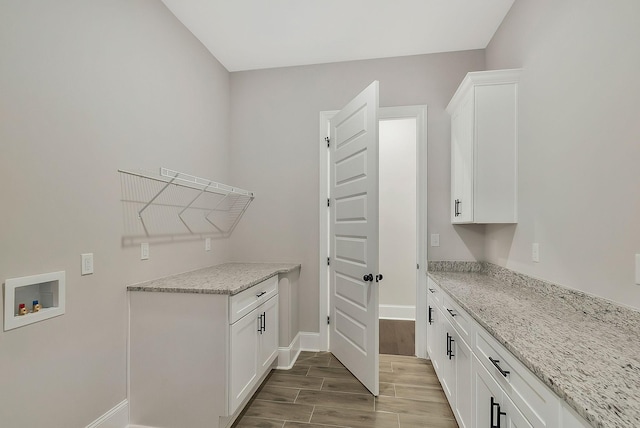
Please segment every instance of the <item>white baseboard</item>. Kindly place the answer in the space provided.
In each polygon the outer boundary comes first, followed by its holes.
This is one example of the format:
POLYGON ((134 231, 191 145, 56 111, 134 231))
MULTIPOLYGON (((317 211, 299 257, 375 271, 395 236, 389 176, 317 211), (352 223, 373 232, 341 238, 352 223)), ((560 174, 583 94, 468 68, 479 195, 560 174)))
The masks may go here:
POLYGON ((406 320, 411 320, 415 321, 416 317, 416 306, 400 305, 382 305, 382 303, 379 307, 379 319, 406 320))
POLYGON ((316 352, 320 350, 320 334, 313 332, 299 332, 300 340, 300 349, 306 351, 316 351, 316 352))
POLYGON ((300 333, 298 333, 288 347, 280 347, 278 350, 278 364, 277 368, 282 370, 286 370, 291 369, 297 358, 301 350, 300 341, 300 333))
POLYGON ((127 399, 125 399, 93 422, 89 424, 86 428, 127 428, 129 421, 129 404, 127 399))

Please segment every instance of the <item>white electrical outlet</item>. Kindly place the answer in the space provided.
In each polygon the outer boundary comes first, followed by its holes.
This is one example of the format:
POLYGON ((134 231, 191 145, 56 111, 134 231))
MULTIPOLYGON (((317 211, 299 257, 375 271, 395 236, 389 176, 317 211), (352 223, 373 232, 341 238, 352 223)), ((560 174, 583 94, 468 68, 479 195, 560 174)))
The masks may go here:
POLYGON ((86 254, 81 254, 81 275, 86 275, 93 274, 94 272, 94 268, 93 253, 84 253, 86 254))
POLYGON ((148 260, 149 258, 149 244, 147 243, 141 243, 141 260, 148 260))
POLYGON ((537 243, 533 243, 532 246, 532 261, 535 262, 540 262, 539 244, 537 243))
POLYGON ((211 239, 212 238, 209 237, 205 238, 205 251, 211 251, 211 239))
POLYGON ((439 234, 431 234, 431 247, 439 247, 440 243, 439 242, 439 234))
POLYGON ((640 285, 640 254, 636 254, 635 257, 635 284, 640 285))

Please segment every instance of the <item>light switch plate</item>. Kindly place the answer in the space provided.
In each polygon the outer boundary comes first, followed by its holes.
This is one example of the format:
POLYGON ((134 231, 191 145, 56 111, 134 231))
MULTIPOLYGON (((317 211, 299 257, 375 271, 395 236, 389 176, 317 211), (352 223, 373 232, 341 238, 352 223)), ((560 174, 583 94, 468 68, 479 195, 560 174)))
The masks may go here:
POLYGON ((149 244, 147 243, 141 243, 141 260, 148 260, 149 258, 149 244))
POLYGON ((635 257, 635 284, 640 285, 640 254, 636 254, 635 257))
POLYGON ((81 254, 81 275, 86 275, 93 274, 94 272, 94 268, 93 253, 83 253, 85 254, 81 254))
POLYGON ((205 238, 205 251, 211 251, 211 239, 212 238, 209 237, 205 238))
POLYGON ((431 234, 431 247, 439 247, 439 234, 431 234))
POLYGON ((533 243, 532 246, 532 261, 535 262, 540 262, 539 245, 538 243, 533 243))

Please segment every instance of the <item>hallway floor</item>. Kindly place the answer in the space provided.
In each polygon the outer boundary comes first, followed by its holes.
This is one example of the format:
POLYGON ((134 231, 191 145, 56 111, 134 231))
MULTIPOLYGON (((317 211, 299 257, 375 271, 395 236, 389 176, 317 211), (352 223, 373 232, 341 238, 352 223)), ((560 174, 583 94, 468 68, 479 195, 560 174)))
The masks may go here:
POLYGON ((383 428, 458 428, 432 366, 429 361, 414 357, 380 354, 380 397, 373 397, 332 354, 327 352, 302 352, 291 370, 274 370, 251 400, 235 424, 234 428, 318 428, 324 427, 383 428))

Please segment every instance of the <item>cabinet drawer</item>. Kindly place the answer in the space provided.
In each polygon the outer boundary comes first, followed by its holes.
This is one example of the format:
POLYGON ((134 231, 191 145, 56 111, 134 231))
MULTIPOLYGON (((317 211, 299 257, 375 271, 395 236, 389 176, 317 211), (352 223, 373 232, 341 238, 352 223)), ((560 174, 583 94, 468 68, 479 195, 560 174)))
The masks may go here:
POLYGON ((430 278, 428 278, 428 295, 433 299, 433 303, 441 309, 442 309, 442 303, 443 293, 438 285, 430 278))
POLYGON ((278 276, 276 275, 236 295, 230 296, 229 303, 229 323, 232 324, 250 312, 263 302, 265 302, 273 296, 277 294, 278 286, 278 276))
POLYGON ((506 349, 494 338, 484 330, 478 329, 475 342, 475 352, 479 360, 505 391, 518 409, 531 424, 534 428, 556 427, 559 416, 559 405, 556 396, 506 349))
POLYGON ((443 313, 450 321, 453 326, 459 334, 461 338, 471 345, 472 333, 472 321, 469 314, 464 310, 448 296, 443 296, 443 313))

